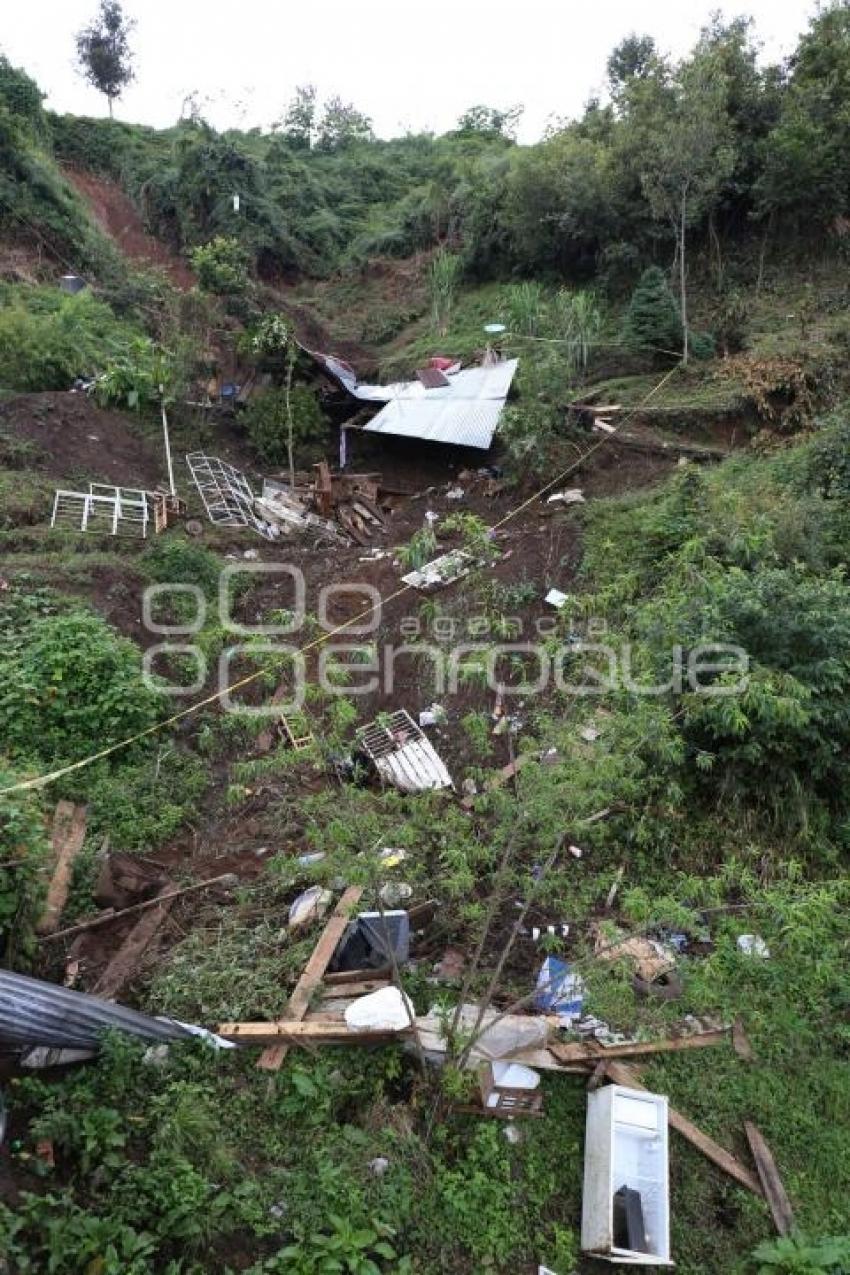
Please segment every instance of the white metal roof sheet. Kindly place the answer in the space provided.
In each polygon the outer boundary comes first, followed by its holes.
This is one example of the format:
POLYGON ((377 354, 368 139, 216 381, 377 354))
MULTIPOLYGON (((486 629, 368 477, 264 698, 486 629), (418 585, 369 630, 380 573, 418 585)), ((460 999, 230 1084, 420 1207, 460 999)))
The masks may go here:
POLYGON ((518 362, 514 358, 490 366, 465 369, 451 376, 447 386, 427 389, 418 381, 382 388, 394 390, 390 400, 365 427, 365 431, 398 435, 485 449, 489 447, 503 409, 518 362))

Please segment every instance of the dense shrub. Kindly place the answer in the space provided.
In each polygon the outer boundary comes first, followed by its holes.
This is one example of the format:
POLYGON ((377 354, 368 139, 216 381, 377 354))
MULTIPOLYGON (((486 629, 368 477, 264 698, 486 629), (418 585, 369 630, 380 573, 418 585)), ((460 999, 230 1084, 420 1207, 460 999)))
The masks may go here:
POLYGON ((0 735, 10 756, 54 763, 83 756, 151 725, 160 714, 163 705, 159 694, 142 683, 138 648, 118 635, 101 618, 80 611, 34 619, 16 637, 7 639, 0 653, 0 735))
POLYGON ((25 391, 69 388, 77 376, 98 374, 109 364, 127 356, 140 337, 131 325, 116 318, 110 308, 87 291, 70 297, 53 288, 27 289, 7 286, 0 288, 0 365, 0 386, 25 391))
POLYGON ((273 466, 283 465, 287 459, 287 446, 289 411, 291 411, 293 442, 296 456, 310 453, 311 445, 323 444, 327 430, 327 423, 314 392, 307 387, 298 385, 291 388, 288 409, 286 391, 282 389, 269 391, 252 399, 245 413, 245 424, 248 436, 261 462, 273 466))
MULTIPOLYGON (((11 966, 28 953, 44 893, 44 869, 47 858, 47 845, 44 820, 37 794, 27 791, 0 798, 2 813, 0 820, 0 963, 11 966)), ((5 768, 0 760, 0 789, 8 787, 25 778, 24 774, 5 768)))

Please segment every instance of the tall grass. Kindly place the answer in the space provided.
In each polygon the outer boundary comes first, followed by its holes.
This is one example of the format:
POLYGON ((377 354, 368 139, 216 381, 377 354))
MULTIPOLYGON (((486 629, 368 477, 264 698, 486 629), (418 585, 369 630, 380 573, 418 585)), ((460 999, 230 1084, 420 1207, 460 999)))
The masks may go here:
POLYGON ((462 263, 460 257, 441 248, 431 262, 428 281, 432 310, 432 320, 434 329, 442 336, 446 334, 455 300, 457 288, 462 272, 462 263))

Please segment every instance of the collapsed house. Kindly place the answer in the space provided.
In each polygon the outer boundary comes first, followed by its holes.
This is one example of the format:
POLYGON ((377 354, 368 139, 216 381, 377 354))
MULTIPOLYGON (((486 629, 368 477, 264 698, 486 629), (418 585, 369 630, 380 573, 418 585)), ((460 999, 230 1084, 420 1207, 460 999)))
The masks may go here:
POLYGON ((382 405, 371 420, 361 425, 343 425, 341 436, 341 463, 345 464, 347 451, 346 436, 349 429, 361 429, 367 433, 399 436, 486 450, 490 448, 519 363, 515 358, 463 369, 457 364, 442 368, 443 360, 432 360, 431 366, 418 371, 416 379, 384 385, 360 384, 353 367, 333 355, 302 348, 346 394, 363 404, 382 405))

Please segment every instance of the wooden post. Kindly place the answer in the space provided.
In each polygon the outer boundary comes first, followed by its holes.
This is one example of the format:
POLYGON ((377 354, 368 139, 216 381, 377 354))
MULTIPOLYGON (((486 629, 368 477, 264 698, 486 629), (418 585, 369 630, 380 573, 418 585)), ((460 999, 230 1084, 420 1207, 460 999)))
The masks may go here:
POLYGON ((750 1121, 745 1121, 745 1130, 758 1173, 760 1181, 778 1233, 783 1236, 788 1235, 794 1228, 793 1210, 778 1171, 772 1152, 758 1128, 750 1121))
POLYGON ((37 927, 37 933, 44 935, 50 934, 56 930, 69 893, 74 861, 84 845, 86 830, 86 808, 64 800, 58 802, 54 814, 52 833, 52 844, 55 858, 53 875, 49 887, 44 911, 37 927))

